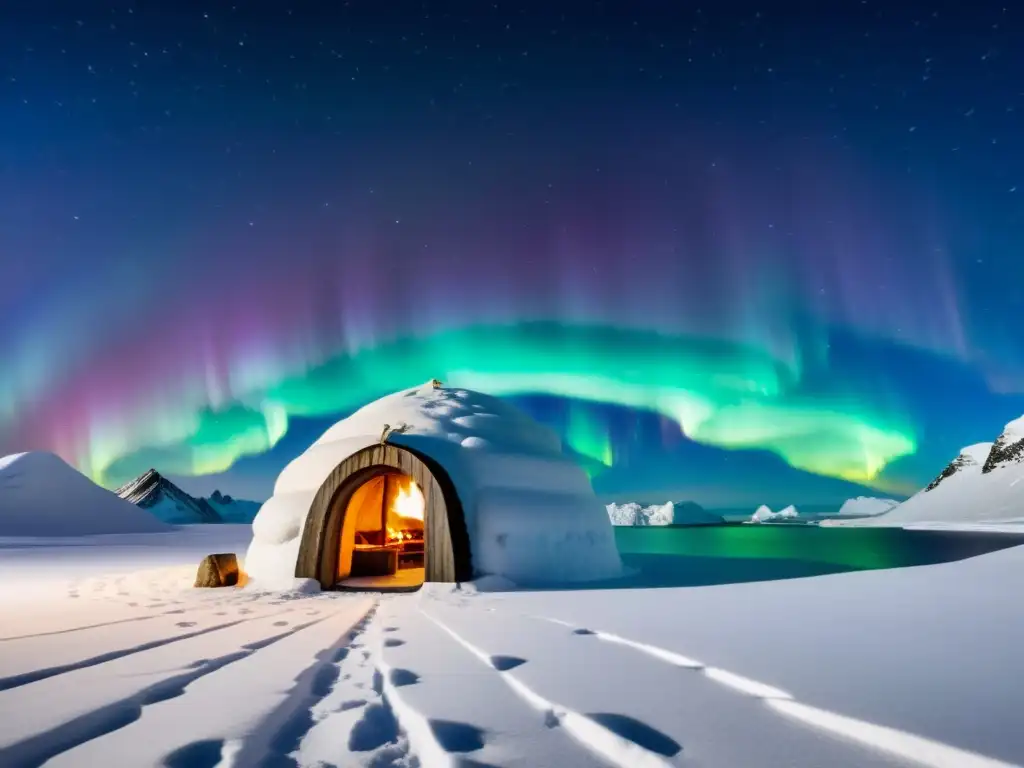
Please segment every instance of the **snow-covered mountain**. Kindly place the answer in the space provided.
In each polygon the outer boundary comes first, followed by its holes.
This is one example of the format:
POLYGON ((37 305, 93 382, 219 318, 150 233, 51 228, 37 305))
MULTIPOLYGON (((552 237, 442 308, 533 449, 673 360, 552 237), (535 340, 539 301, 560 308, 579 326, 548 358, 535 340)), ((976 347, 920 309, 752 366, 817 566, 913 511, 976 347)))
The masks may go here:
POLYGON ((97 485, 51 452, 29 452, 0 458, 0 536, 64 537, 109 534, 162 532, 169 529, 167 525, 148 512, 123 500, 113 493, 97 485))
POLYGON ((187 493, 154 469, 151 469, 117 489, 115 493, 122 498, 145 509, 160 519, 173 524, 226 523, 251 523, 261 505, 257 502, 239 500, 215 490, 210 497, 195 497, 187 493))
POLYGON ((749 522, 754 523, 763 523, 789 521, 793 521, 799 519, 799 514, 795 506, 790 505, 777 512, 772 511, 767 505, 761 505, 754 513, 749 522))
POLYGON ((719 515, 709 512, 696 503, 687 501, 677 502, 670 501, 663 504, 644 506, 635 502, 606 505, 612 524, 618 526, 646 526, 722 524, 726 521, 719 515))
POLYGON ((139 506, 165 522, 176 524, 215 523, 223 522, 220 515, 205 499, 197 499, 186 493, 153 469, 151 469, 117 489, 115 493, 123 499, 139 506))
POLYGON ((926 486, 925 491, 931 491, 938 487, 942 482, 954 476, 959 476, 979 474, 993 446, 993 443, 979 443, 962 448, 957 456, 926 486))
POLYGON ((822 525, 849 526, 899 526, 922 523, 957 524, 1024 519, 1024 417, 1009 422, 994 443, 980 443, 965 447, 926 488, 884 514, 857 520, 826 520, 822 525))
POLYGON ((1024 415, 1006 425, 1003 431, 993 444, 982 468, 982 474, 989 474, 1001 468, 1021 467, 1024 463, 1024 415))

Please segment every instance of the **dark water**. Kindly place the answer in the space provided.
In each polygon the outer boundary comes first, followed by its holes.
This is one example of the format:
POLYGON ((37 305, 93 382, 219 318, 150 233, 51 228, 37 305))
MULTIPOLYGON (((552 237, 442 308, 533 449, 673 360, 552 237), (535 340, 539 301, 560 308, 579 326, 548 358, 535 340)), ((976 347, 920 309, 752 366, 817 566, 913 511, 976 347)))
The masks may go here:
POLYGON ((706 556, 720 558, 742 558, 799 560, 839 566, 845 569, 870 569, 929 564, 957 560, 1024 543, 1024 536, 1001 533, 907 530, 895 528, 837 528, 810 526, 728 525, 722 526, 615 528, 616 541, 621 554, 706 556))
POLYGON ((925 565, 960 560, 1024 543, 1024 535, 976 532, 914 531, 891 528, 822 528, 813 526, 725 525, 721 526, 615 528, 616 541, 625 564, 637 572, 631 578, 594 586, 600 588, 689 586, 783 579, 852 571, 925 565))

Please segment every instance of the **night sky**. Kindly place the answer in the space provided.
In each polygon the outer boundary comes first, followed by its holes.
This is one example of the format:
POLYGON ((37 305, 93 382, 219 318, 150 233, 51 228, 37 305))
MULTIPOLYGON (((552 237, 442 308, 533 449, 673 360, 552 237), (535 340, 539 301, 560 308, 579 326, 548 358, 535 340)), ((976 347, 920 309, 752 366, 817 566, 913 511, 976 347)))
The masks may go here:
POLYGON ((690 498, 711 506, 769 503, 832 503, 869 488, 892 494, 913 492, 968 443, 994 439, 1005 422, 1024 413, 1024 8, 1005 2, 598 2, 138 2, 44 2, 0 9, 0 453, 51 449, 108 487, 154 466, 193 490, 265 499, 279 470, 335 420, 379 395, 435 377, 509 397, 559 430, 603 494, 642 499, 690 498))

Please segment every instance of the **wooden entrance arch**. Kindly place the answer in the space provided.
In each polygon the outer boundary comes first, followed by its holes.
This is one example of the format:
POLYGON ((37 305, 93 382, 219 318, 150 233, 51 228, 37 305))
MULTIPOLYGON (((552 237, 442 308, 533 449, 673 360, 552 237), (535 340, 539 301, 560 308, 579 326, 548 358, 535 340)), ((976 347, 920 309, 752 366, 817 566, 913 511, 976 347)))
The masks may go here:
POLYGON ((412 448, 391 444, 369 446, 353 454, 339 464, 322 484, 314 498, 303 530, 295 572, 296 577, 317 579, 323 589, 337 588, 338 555, 341 534, 349 501, 356 490, 373 477, 398 471, 410 477, 418 484, 424 495, 425 582, 458 582, 471 580, 472 570, 468 536, 462 506, 450 477, 438 463, 412 448))

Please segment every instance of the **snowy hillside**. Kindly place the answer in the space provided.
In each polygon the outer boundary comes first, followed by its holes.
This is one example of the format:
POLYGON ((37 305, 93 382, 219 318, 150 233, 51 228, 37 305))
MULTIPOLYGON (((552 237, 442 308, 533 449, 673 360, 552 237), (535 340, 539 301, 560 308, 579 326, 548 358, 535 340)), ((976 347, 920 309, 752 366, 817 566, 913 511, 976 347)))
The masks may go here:
POLYGON ((1010 422, 993 442, 980 442, 966 447, 922 491, 883 514, 857 520, 826 520, 821 525, 867 526, 876 525, 962 525, 978 523, 1008 521, 1024 518, 1024 417, 1010 422))
POLYGON ((929 491, 933 490, 949 478, 980 474, 981 470, 991 451, 994 443, 978 443, 963 448, 960 452, 929 484, 924 490, 929 491))
POLYGON ((994 443, 981 443, 965 447, 955 459, 924 489, 889 511, 871 518, 822 521, 823 526, 901 526, 925 523, 958 525, 1024 518, 1024 417, 1009 423, 994 443))
POLYGON ((694 502, 669 502, 659 505, 643 506, 635 502, 619 504, 612 503, 606 506, 612 524, 618 526, 645 526, 722 524, 726 521, 719 515, 709 512, 694 502))
POLYGON ((97 485, 52 453, 30 452, 0 458, 0 536, 62 537, 122 533, 142 533, 168 530, 168 526, 149 513, 97 485))
POLYGON ((752 516, 749 522, 754 523, 764 523, 790 521, 794 521, 799 518, 799 514, 796 508, 792 504, 777 512, 773 512, 767 505, 761 505, 752 516))

